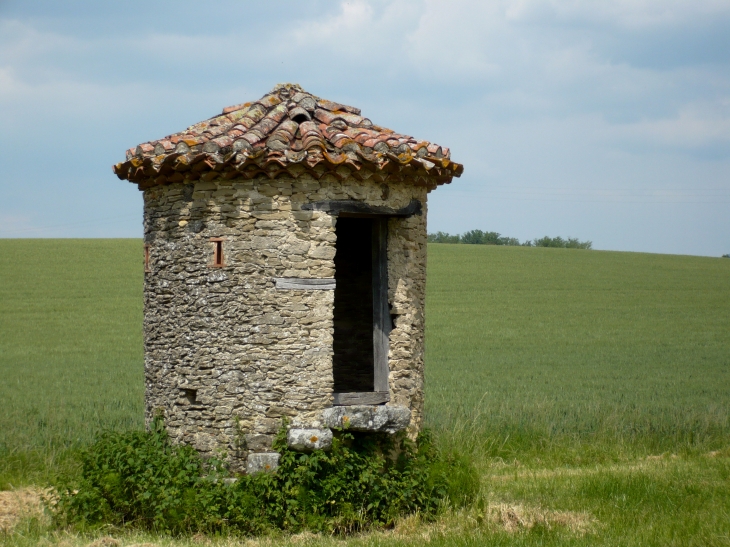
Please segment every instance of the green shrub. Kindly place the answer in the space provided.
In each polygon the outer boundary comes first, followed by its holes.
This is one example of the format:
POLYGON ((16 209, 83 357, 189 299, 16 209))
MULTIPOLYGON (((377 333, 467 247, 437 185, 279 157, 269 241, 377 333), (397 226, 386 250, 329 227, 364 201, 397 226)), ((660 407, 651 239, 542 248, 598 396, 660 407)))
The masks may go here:
POLYGON ((59 486, 59 501, 54 512, 58 524, 85 527, 106 524, 135 527, 178 534, 192 532, 259 534, 271 529, 292 531, 309 530, 331 533, 346 533, 390 525, 400 516, 416 512, 427 518, 434 516, 444 504, 463 505, 474 499, 479 485, 478 475, 472 465, 461 456, 439 451, 428 434, 422 434, 414 444, 402 439, 342 432, 335 436, 331 450, 304 454, 286 449, 284 429, 273 446, 281 453, 280 465, 275 473, 241 476, 232 484, 224 479, 230 476, 222 462, 214 459, 203 461, 193 448, 170 444, 162 420, 156 420, 148 432, 104 433, 81 455, 81 478, 59 486))

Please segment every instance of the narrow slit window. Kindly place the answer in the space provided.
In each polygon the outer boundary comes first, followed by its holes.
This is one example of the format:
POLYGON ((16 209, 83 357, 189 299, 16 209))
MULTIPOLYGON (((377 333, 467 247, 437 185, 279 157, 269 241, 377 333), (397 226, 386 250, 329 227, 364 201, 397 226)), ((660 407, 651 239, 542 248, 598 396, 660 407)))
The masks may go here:
POLYGON ((212 267, 224 267, 223 244, 223 239, 219 238, 211 238, 210 242, 211 241, 214 245, 213 250, 213 260, 212 267))
POLYGON ((147 274, 151 272, 150 265, 150 245, 145 243, 144 248, 144 270, 147 274))

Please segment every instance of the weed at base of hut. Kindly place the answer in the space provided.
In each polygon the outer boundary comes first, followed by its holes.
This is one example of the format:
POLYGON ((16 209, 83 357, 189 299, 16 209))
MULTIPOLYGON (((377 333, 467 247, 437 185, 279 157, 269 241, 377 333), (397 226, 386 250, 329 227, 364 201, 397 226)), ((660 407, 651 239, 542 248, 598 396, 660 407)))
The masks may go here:
POLYGON ((304 454, 287 449, 284 428, 273 445, 282 454, 277 472, 241 476, 233 483, 224 480, 229 474, 223 462, 211 459, 205 462, 192 447, 170 444, 162 419, 155 419, 149 432, 105 433, 81 455, 81 479, 72 478, 58 486, 59 498, 54 513, 56 524, 82 530, 107 525, 134 528, 172 534, 237 534, 258 535, 280 530, 292 533, 311 531, 333 534, 347 534, 391 526, 402 516, 418 512, 425 519, 432 518, 446 505, 463 506, 475 497, 479 487, 479 479, 475 469, 467 460, 455 454, 438 450, 426 432, 414 443, 400 438, 400 449, 394 453, 393 439, 341 432, 335 437, 331 450, 304 454))

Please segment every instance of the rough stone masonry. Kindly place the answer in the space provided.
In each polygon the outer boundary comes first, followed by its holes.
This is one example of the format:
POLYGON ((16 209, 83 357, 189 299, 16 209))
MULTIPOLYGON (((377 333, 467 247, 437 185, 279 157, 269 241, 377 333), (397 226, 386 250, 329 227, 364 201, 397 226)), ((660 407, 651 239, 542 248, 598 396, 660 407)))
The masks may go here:
POLYGON ((224 113, 178 134, 138 146, 127 153, 127 159, 113 168, 119 177, 137 183, 144 194, 144 231, 145 253, 144 318, 146 402, 147 419, 161 411, 173 441, 190 444, 207 456, 223 451, 235 469, 256 471, 276 465, 270 446, 285 417, 289 421, 291 446, 304 451, 327 447, 331 439, 330 427, 351 427, 357 430, 418 433, 423 418, 424 316, 426 269, 426 193, 461 173, 464 167, 449 160, 448 150, 374 125, 353 108, 317 98, 293 84, 282 84, 258 101, 225 109, 224 113), (333 371, 334 319, 338 219, 347 217, 382 218, 387 226, 387 392, 384 402, 347 407, 335 404, 333 371))

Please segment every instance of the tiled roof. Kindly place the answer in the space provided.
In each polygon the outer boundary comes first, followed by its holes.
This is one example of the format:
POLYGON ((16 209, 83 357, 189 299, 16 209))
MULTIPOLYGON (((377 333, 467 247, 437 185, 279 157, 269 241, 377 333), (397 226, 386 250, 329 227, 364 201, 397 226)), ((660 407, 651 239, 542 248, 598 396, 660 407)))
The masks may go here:
POLYGON ((380 182, 405 181, 433 188, 461 175, 464 166, 451 161, 449 149, 424 141, 420 141, 373 124, 369 119, 362 117, 359 109, 322 99, 304 91, 297 84, 280 84, 258 101, 226 107, 221 114, 162 139, 141 144, 127 151, 126 161, 116 164, 113 168, 118 177, 138 184, 141 189, 160 184, 201 179, 210 180, 220 177, 226 178, 288 175, 296 177, 306 172, 319 179, 329 173, 341 179, 351 175, 364 180, 372 177, 380 182))

